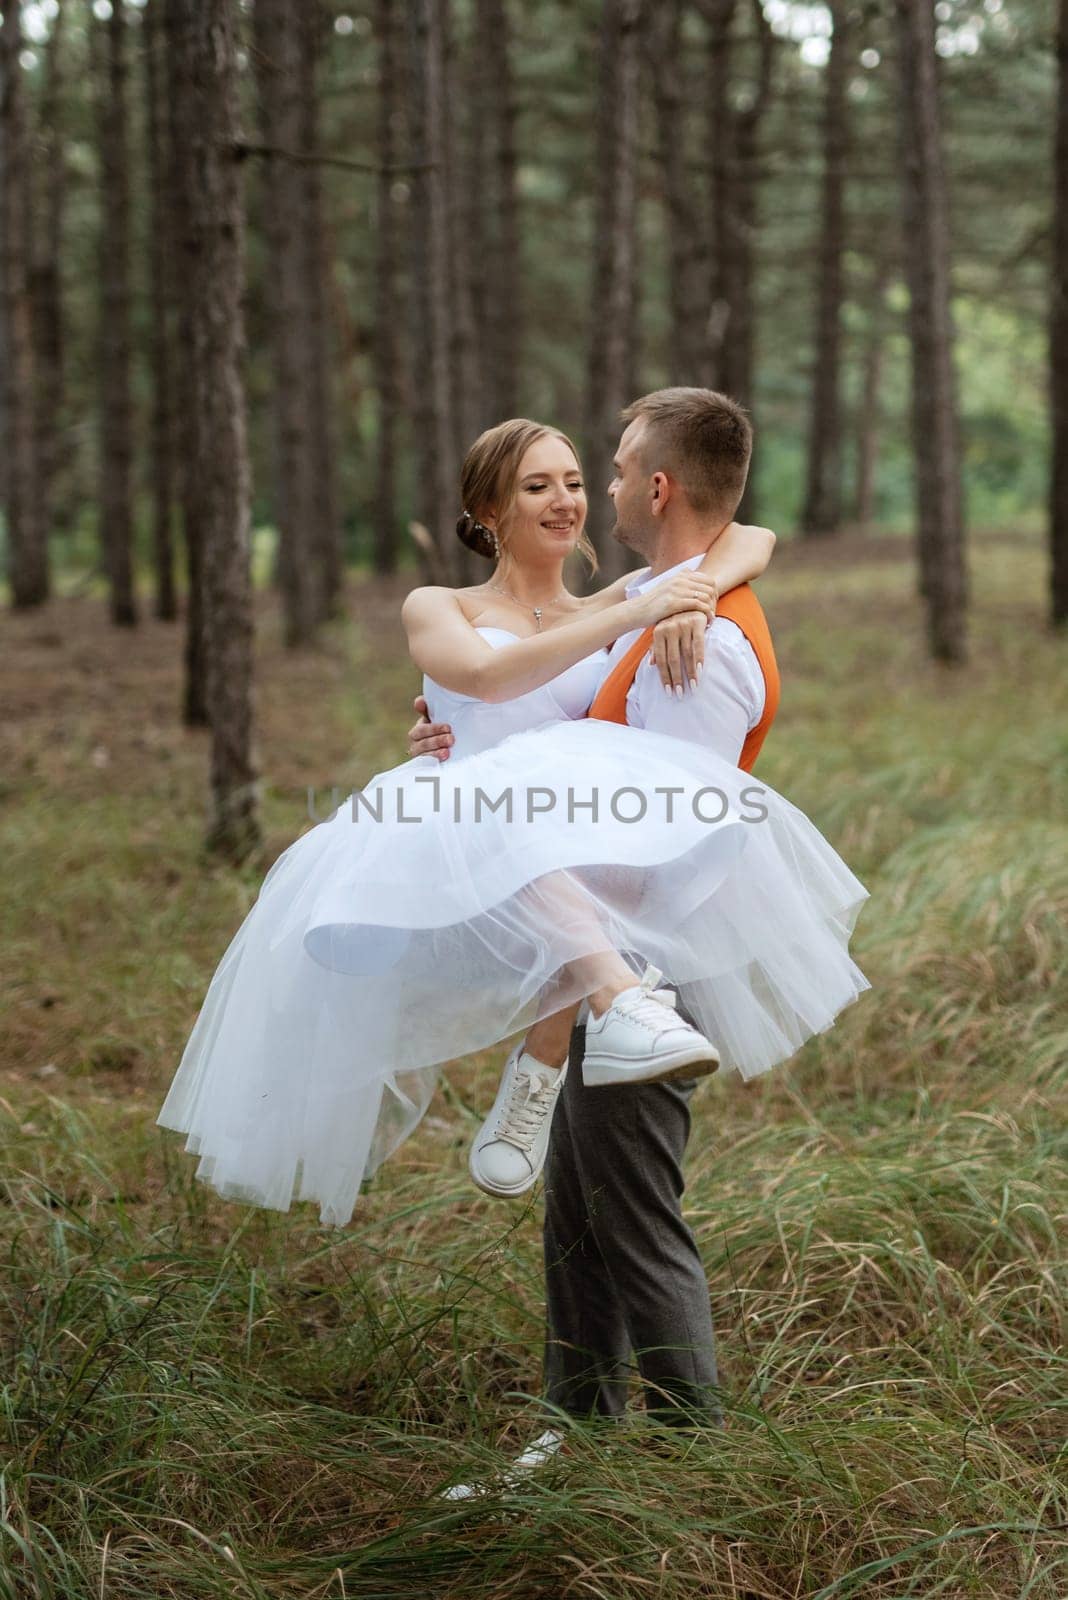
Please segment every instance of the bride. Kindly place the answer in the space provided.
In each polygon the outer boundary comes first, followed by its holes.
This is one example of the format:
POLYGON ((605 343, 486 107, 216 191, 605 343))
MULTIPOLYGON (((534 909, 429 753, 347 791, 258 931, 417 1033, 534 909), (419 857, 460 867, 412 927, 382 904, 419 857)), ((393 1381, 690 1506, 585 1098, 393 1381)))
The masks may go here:
POLYGON ((662 623, 654 647, 666 692, 682 695, 699 680, 706 624, 720 594, 758 575, 769 559, 771 535, 732 524, 715 537, 702 563, 628 598, 626 578, 585 599, 565 589, 562 564, 575 548, 596 566, 584 529, 587 504, 576 452, 565 435, 519 418, 487 431, 465 461, 459 537, 497 562, 490 581, 464 589, 422 588, 409 595, 401 612, 428 704, 455 733, 447 781, 436 757, 423 755, 379 775, 281 855, 218 966, 159 1117, 200 1158, 197 1175, 226 1196, 286 1211, 294 1198, 318 1201, 324 1223, 348 1221, 363 1181, 419 1123, 444 1062, 528 1030, 508 1060, 496 1105, 472 1156, 472 1176, 491 1193, 521 1193, 536 1180, 565 1063, 533 1047, 582 1001, 590 1008, 584 1081, 622 1082, 712 1071, 720 1062, 749 1078, 785 1059, 868 986, 847 952, 850 929, 866 892, 802 813, 729 761, 688 741, 587 717, 616 638, 662 623), (696 1028, 674 1013, 659 968, 680 986, 696 1028))

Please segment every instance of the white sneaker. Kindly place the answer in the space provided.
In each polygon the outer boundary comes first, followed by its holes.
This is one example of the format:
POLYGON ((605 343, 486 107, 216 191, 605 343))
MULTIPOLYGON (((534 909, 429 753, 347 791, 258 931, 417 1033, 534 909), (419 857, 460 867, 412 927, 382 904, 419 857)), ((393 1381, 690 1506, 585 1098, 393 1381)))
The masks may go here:
POLYGON ((581 1077, 586 1087, 702 1076, 713 1073, 720 1063, 716 1049, 695 1029, 673 1013, 676 997, 672 990, 655 990, 663 975, 657 968, 647 966, 639 985, 621 992, 600 1017, 590 1016, 586 1026, 586 1044, 581 1077))
POLYGON ((469 1170, 474 1183, 486 1193, 500 1197, 517 1197, 534 1187, 545 1161, 552 1115, 566 1075, 567 1063, 557 1069, 544 1065, 524 1051, 522 1042, 513 1049, 504 1069, 494 1105, 473 1142, 469 1158, 469 1170))
POLYGON ((518 1455, 510 1470, 496 1475, 489 1481, 472 1484, 457 1484, 443 1491, 440 1498, 449 1501, 462 1501, 481 1497, 519 1483, 524 1475, 548 1463, 561 1451, 565 1441, 565 1435, 562 1431, 551 1429, 543 1433, 518 1455))

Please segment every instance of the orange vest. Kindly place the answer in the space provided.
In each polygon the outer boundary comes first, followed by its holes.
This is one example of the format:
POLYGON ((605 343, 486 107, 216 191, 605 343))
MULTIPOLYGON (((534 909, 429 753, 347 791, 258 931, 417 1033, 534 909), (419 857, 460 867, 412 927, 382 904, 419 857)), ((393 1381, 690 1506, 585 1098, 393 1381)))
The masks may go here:
MULTIPOLYGON (((750 586, 744 583, 722 595, 717 604, 717 616, 725 617, 739 627, 754 651, 763 676, 765 688, 765 703, 761 719, 746 736, 738 763, 742 770, 751 771, 777 710, 780 696, 780 679, 770 633, 764 612, 750 586)), ((627 696, 642 660, 651 647, 654 629, 649 628, 635 642, 606 677, 588 712, 588 717, 627 724, 626 707, 627 696)))

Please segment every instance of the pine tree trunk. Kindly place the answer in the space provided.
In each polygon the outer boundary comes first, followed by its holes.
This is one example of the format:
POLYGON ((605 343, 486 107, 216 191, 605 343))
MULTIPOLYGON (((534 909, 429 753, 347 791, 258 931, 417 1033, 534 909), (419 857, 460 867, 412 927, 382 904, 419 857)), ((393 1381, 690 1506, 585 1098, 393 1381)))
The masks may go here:
POLYGON ((64 450, 64 381, 63 234, 66 188, 65 128, 63 114, 63 7, 59 7, 53 20, 45 52, 44 79, 39 118, 41 226, 34 253, 31 287, 36 391, 35 408, 36 496, 41 538, 45 547, 60 518, 59 488, 64 450))
POLYGON ((338 617, 343 612, 344 559, 338 506, 334 385, 335 364, 328 290, 331 266, 326 244, 321 166, 316 158, 320 151, 318 71, 327 22, 322 0, 294 0, 299 27, 300 67, 299 97, 301 118, 298 149, 309 158, 299 167, 304 187, 305 211, 304 291, 308 310, 308 359, 306 370, 312 428, 314 537, 322 587, 319 602, 321 619, 338 617))
POLYGON ((670 315, 668 335, 668 375, 670 384, 694 385, 702 382, 705 367, 702 356, 701 277, 707 274, 707 261, 702 259, 701 242, 687 168, 686 114, 688 99, 682 45, 683 0, 670 0, 651 12, 648 57, 652 70, 659 161, 662 174, 668 257, 668 294, 670 315))
POLYGON ((101 210, 99 253, 100 292, 98 354, 99 410, 99 482, 98 497, 102 550, 108 579, 112 622, 132 626, 138 621, 134 581, 132 489, 132 442, 129 181, 126 93, 126 20, 123 0, 114 0, 107 23, 90 22, 90 36, 95 58, 93 77, 96 94, 101 210))
POLYGON ((921 592, 926 604, 929 647, 935 659, 953 663, 964 660, 967 598, 958 417, 953 361, 948 206, 944 172, 934 16, 930 0, 896 0, 901 81, 901 125, 906 276, 910 294, 914 450, 916 462, 918 557, 921 592))
POLYGON ((868 310, 868 326, 862 362, 862 378, 856 430, 856 475, 853 519, 859 529, 868 530, 874 521, 876 480, 881 426, 881 388, 886 336, 886 317, 885 294, 890 272, 884 261, 876 268, 868 310))
POLYGON ((708 25, 707 49, 706 148, 708 155, 709 184, 705 220, 709 308, 702 347, 704 362, 703 385, 723 389, 723 341, 731 311, 732 287, 727 276, 728 253, 724 245, 732 202, 734 120, 729 97, 731 62, 731 30, 737 0, 703 0, 701 9, 708 25))
POLYGON ((287 646, 296 647, 310 642, 323 616, 326 586, 320 539, 314 405, 316 342, 312 324, 314 289, 309 273, 310 198, 306 172, 296 157, 303 152, 301 0, 257 0, 254 9, 254 58, 262 141, 268 151, 263 172, 265 192, 263 210, 268 246, 265 285, 273 362, 274 492, 279 544, 279 570, 287 646))
MULTIPOLYGON (((756 328, 755 279, 756 242, 759 228, 760 129, 770 98, 776 41, 759 0, 750 0, 758 54, 757 80, 745 109, 733 110, 729 94, 732 66, 732 31, 737 9, 736 0, 699 0, 709 26, 709 140, 711 147, 712 308, 709 348, 710 382, 753 411, 756 328)), ((745 496, 737 512, 740 519, 755 520, 755 469, 760 457, 757 443, 745 496)))
POLYGON ((608 583, 632 566, 628 552, 612 537, 613 516, 606 492, 611 476, 611 462, 620 434, 618 413, 631 397, 627 385, 635 327, 636 292, 635 267, 639 109, 639 50, 640 0, 605 0, 602 16, 596 171, 599 178, 596 193, 593 293, 590 317, 591 332, 585 434, 585 464, 590 506, 589 531, 601 563, 600 580, 608 583))
POLYGON ((463 125, 462 158, 459 175, 461 193, 457 197, 466 258, 465 271, 477 319, 479 388, 473 414, 475 435, 503 418, 496 408, 497 370, 495 348, 494 276, 489 256, 496 234, 492 188, 493 123, 497 90, 488 73, 484 15, 485 0, 480 0, 469 28, 459 92, 459 114, 463 125))
POLYGON ((194 173, 190 158, 197 102, 189 78, 187 14, 180 0, 163 0, 168 131, 168 176, 169 240, 174 250, 174 267, 169 277, 176 312, 174 452, 188 591, 184 650, 183 721, 189 728, 208 725, 203 586, 203 519, 198 480, 201 422, 194 385, 193 350, 195 304, 193 288, 201 244, 193 228, 192 213, 194 173))
POLYGON ((379 62, 377 136, 379 170, 377 179, 374 348, 373 354, 378 423, 376 447, 376 491, 373 509, 373 562, 375 572, 384 575, 396 571, 398 550, 397 473, 398 431, 402 404, 399 362, 400 273, 398 216, 393 193, 399 154, 399 128, 402 80, 399 29, 398 0, 376 0, 376 26, 379 62))
POLYGON ((449 232, 447 253, 450 305, 450 340, 449 367, 452 395, 453 459, 459 462, 479 430, 480 393, 483 389, 474 286, 476 270, 472 242, 473 196, 482 177, 473 167, 468 123, 461 97, 453 95, 451 86, 462 81, 457 43, 451 25, 451 7, 444 0, 445 84, 449 87, 443 98, 443 136, 446 158, 447 215, 449 232))
POLYGON ((517 108, 511 57, 511 25, 507 0, 477 0, 476 25, 480 45, 479 76, 484 89, 484 100, 474 102, 478 114, 488 132, 480 191, 484 189, 487 213, 485 307, 488 332, 489 404, 485 425, 514 416, 519 409, 522 326, 522 269, 517 178, 516 122, 517 108))
POLYGON ((172 66, 178 124, 189 141, 182 147, 187 233, 183 264, 189 268, 191 389, 198 414, 192 484, 202 539, 203 610, 207 700, 211 733, 211 811, 207 847, 238 863, 260 844, 253 728, 253 622, 249 528, 249 476, 242 383, 244 226, 241 171, 235 150, 238 143, 235 14, 229 0, 164 0, 169 49, 175 56, 172 66))
MULTIPOLYGON (((473 167, 474 146, 470 136, 470 109, 451 87, 463 81, 449 0, 443 0, 446 93, 442 100, 448 235, 447 260, 449 279, 449 367, 452 427, 451 458, 458 466, 480 429, 480 417, 486 389, 482 367, 482 348, 478 335, 475 290, 477 271, 474 255, 475 198, 482 175, 473 167)), ((466 585, 485 577, 485 560, 459 543, 456 552, 458 580, 466 585)))
POLYGON ((730 311, 723 341, 723 386, 726 392, 748 409, 753 405, 756 318, 754 301, 755 241, 758 226, 757 119, 746 113, 738 116, 734 140, 735 169, 731 186, 732 202, 729 212, 726 246, 729 258, 725 275, 731 287, 730 311))
POLYGON ((452 391, 449 376, 450 304, 449 234, 444 111, 445 11, 443 0, 412 0, 407 9, 412 83, 409 98, 412 155, 417 169, 412 198, 412 301, 418 477, 418 511, 436 550, 437 581, 456 581, 461 570, 460 544, 456 536, 458 474, 450 409, 452 391))
POLYGON ((150 197, 148 254, 151 322, 150 349, 152 392, 150 458, 155 584, 155 615, 162 620, 174 620, 178 615, 173 540, 174 475, 169 317, 170 297, 167 278, 170 253, 170 219, 167 201, 167 158, 164 135, 162 37, 159 21, 161 0, 148 0, 142 12, 146 142, 150 197))
POLYGON ((49 576, 44 529, 36 513, 36 481, 34 403, 35 386, 31 306, 28 281, 29 251, 28 157, 21 64, 21 20, 19 0, 6 0, 0 32, 0 383, 4 392, 2 401, 5 513, 9 579, 15 608, 41 605, 49 598, 49 576))
POLYGON ((1054 250, 1050 324, 1050 352, 1052 431, 1052 459, 1050 525, 1051 582, 1050 613, 1054 627, 1068 626, 1068 0, 1060 0, 1057 47, 1058 61, 1058 89, 1055 155, 1054 250))
POLYGON ((844 189, 847 140, 847 92, 851 40, 845 0, 831 0, 833 31, 825 82, 823 141, 823 189, 818 247, 819 275, 816 324, 816 355, 809 429, 806 497, 800 521, 803 534, 826 535, 838 530, 841 519, 841 410, 840 403, 841 323, 845 237, 844 189))

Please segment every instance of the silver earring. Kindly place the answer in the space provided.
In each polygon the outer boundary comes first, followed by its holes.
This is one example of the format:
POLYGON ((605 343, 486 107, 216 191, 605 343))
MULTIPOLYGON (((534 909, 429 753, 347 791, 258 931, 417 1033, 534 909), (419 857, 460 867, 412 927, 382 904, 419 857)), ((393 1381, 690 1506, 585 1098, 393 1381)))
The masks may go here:
POLYGON ((497 534, 495 530, 489 530, 493 545, 494 558, 499 560, 500 556, 500 545, 497 534))

